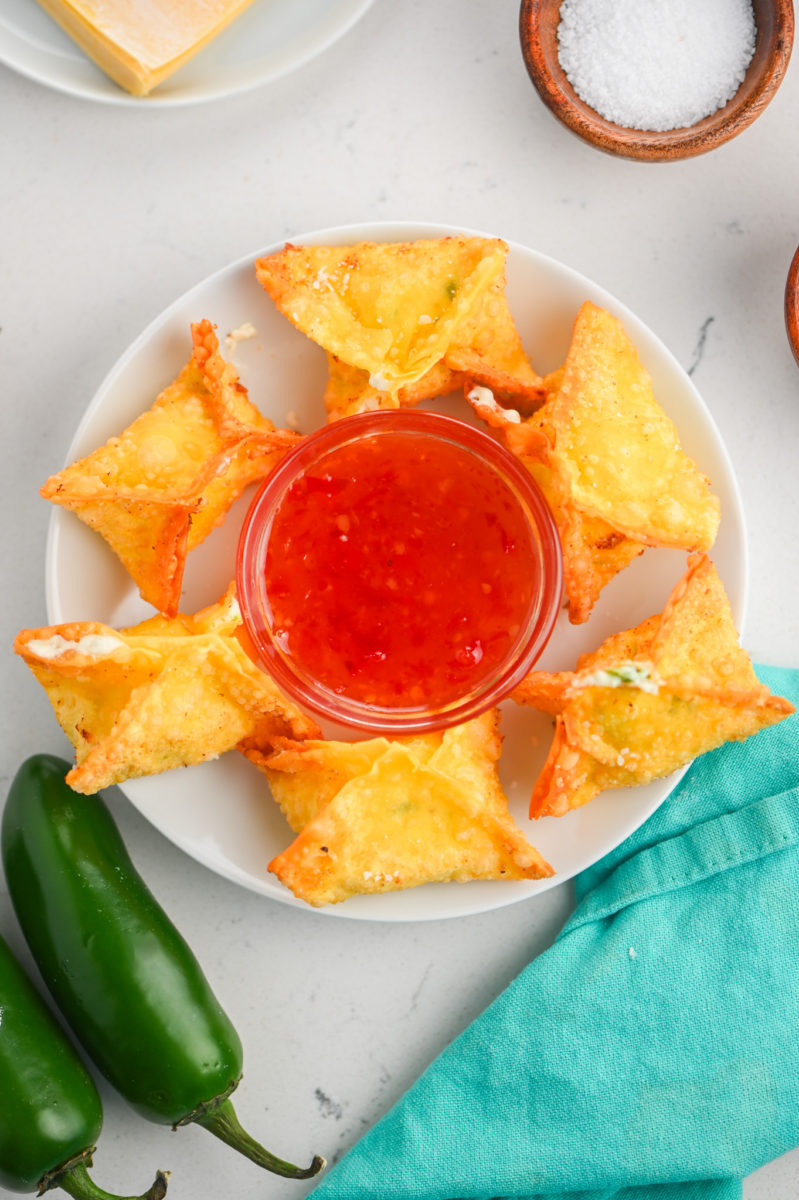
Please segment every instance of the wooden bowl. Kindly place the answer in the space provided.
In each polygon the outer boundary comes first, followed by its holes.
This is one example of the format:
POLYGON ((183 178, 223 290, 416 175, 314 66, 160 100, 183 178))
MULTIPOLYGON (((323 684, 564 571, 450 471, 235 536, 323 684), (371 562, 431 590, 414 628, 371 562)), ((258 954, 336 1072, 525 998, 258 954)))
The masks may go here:
POLYGON ((798 366, 799 364, 799 249, 797 249, 791 264, 785 290, 785 323, 789 342, 798 366))
POLYGON ((539 96, 559 120, 586 142, 607 153, 631 159, 655 161, 672 161, 705 153, 733 138, 753 122, 773 97, 785 73, 791 54, 794 30, 794 14, 792 0, 753 0, 757 34, 754 54, 741 86, 733 98, 716 112, 691 126, 663 132, 631 129, 606 120, 577 95, 559 62, 557 33, 560 19, 561 0, 522 0, 520 14, 520 40, 526 67, 539 96))

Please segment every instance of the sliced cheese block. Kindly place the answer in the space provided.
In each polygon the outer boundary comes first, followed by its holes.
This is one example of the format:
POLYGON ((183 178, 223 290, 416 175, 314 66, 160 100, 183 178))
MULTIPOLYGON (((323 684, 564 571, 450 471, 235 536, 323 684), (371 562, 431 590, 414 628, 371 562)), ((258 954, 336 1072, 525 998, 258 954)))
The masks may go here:
POLYGON ((42 7, 107 75, 124 89, 135 95, 145 95, 185 63, 251 4, 253 0, 38 0, 42 7))

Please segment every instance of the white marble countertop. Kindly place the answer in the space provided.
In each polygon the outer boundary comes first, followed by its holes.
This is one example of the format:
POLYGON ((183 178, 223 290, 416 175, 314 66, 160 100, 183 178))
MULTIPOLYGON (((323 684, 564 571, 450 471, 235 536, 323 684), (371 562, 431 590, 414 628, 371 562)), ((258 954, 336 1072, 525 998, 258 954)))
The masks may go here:
MULTIPOLYGON (((751 579, 745 645, 756 661, 799 666, 799 544, 793 534, 799 425, 799 376, 783 330, 783 287, 799 237, 799 65, 795 64, 766 113, 738 139, 704 158, 663 165, 616 161, 580 143, 547 113, 528 82, 517 41, 517 0, 377 1, 358 24, 326 52, 294 73, 259 89, 212 104, 151 112, 96 104, 64 96, 0 68, 0 211, 2 222, 3 537, 2 793, 25 755, 44 750, 69 753, 44 696, 7 648, 19 627, 46 623, 43 566, 49 507, 36 496, 40 480, 60 466, 85 405, 117 357, 166 304, 209 273, 260 246, 315 228, 373 220, 416 220, 488 230, 541 250, 594 279, 638 313, 692 374, 726 442, 741 488, 750 543, 751 579)), ((572 903, 567 883, 534 900, 480 916, 419 924, 356 923, 290 908, 240 889, 180 854, 117 793, 113 807, 134 858, 196 951, 243 1035, 247 1074, 237 1096, 240 1117, 275 1150, 298 1161, 317 1150, 333 1160, 388 1108, 432 1058, 555 936, 572 903)), ((172 1198, 209 1196, 224 1179, 225 1194, 301 1197, 311 1186, 267 1179, 236 1157, 195 1128, 177 1133, 139 1121, 105 1086, 106 1125, 93 1174, 105 1187, 137 1189, 146 1164, 172 1169, 172 1198)), ((799 1190, 798 1150, 756 1172, 743 1186, 746 1200, 794 1196, 799 1190)), ((0 930, 17 948, 20 942, 4 885, 0 882, 0 930)))

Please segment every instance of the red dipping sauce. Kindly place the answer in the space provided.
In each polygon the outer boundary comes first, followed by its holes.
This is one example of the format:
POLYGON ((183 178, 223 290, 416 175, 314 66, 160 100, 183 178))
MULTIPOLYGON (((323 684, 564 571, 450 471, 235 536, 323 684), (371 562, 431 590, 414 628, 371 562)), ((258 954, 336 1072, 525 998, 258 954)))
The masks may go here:
POLYGON ((527 470, 490 436, 463 422, 432 413, 397 411, 364 414, 339 420, 304 439, 270 474, 253 502, 240 536, 237 570, 239 598, 245 625, 265 669, 300 703, 322 715, 362 729, 411 733, 461 722, 496 704, 529 670, 550 636, 561 600, 561 561, 557 532, 548 508, 527 470))

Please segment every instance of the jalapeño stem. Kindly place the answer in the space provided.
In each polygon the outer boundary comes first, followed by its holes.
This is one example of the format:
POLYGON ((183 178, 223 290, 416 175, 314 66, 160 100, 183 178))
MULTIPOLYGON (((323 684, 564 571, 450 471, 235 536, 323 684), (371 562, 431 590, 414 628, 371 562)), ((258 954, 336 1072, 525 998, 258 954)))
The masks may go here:
POLYGON ((312 1177, 319 1173, 325 1166, 325 1159, 317 1154, 308 1167, 302 1168, 281 1159, 269 1152, 245 1131, 239 1121, 230 1098, 225 1098, 218 1104, 194 1116, 193 1122, 201 1125, 221 1140, 261 1167, 277 1175, 294 1179, 304 1179, 312 1177))
POLYGON ((92 1160, 84 1155, 61 1169, 52 1173, 44 1178, 39 1185, 39 1195, 51 1188, 61 1188, 77 1200, 163 1200, 167 1190, 167 1175, 159 1170, 152 1185, 141 1197, 121 1197, 100 1188, 90 1176, 87 1169, 92 1160))

